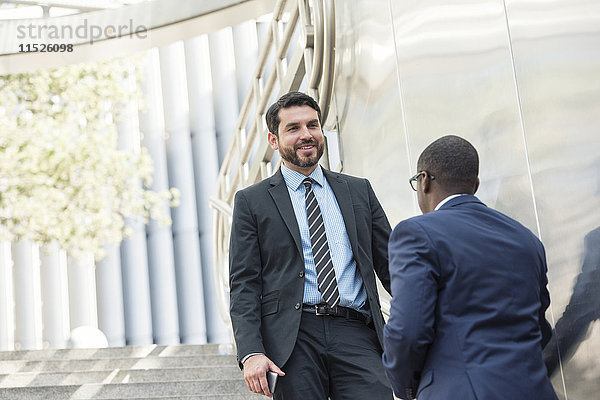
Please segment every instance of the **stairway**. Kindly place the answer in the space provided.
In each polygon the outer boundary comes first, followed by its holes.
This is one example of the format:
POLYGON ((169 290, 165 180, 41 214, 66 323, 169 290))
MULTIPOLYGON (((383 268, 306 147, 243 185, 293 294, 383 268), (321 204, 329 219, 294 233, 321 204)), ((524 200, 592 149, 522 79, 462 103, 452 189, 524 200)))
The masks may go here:
POLYGON ((116 348, 40 350, 0 352, 0 400, 51 400, 116 399, 215 400, 255 400, 268 398, 248 392, 235 358, 227 349, 215 344, 202 345, 136 346, 116 348))

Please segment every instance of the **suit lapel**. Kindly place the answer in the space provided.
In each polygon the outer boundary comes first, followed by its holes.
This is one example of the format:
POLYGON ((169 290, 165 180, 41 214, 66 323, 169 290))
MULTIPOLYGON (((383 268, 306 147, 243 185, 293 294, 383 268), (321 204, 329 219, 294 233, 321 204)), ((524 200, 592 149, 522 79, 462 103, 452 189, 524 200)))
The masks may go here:
POLYGON ((299 253, 302 258, 303 254, 299 229, 298 225, 289 194, 288 190, 280 170, 272 176, 270 183, 272 187, 268 190, 276 205, 278 210, 293 238, 299 253))
POLYGON ((327 170, 323 169, 323 172, 335 196, 340 209, 351 245, 353 253, 356 255, 358 250, 357 241, 358 243, 356 225, 356 221, 353 207, 349 188, 346 180, 340 178, 327 170))

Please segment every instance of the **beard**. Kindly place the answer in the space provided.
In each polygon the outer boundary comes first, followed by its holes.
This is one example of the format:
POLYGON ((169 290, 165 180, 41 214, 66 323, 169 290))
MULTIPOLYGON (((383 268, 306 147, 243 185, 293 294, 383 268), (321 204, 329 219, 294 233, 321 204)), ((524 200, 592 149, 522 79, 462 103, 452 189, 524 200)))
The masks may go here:
POLYGON ((324 150, 324 142, 309 141, 311 142, 304 142, 294 146, 285 148, 280 147, 279 149, 280 157, 285 161, 294 165, 298 167, 305 168, 311 167, 317 164, 323 154, 324 150), (312 156, 299 156, 296 149, 307 145, 316 145, 316 154, 312 156))

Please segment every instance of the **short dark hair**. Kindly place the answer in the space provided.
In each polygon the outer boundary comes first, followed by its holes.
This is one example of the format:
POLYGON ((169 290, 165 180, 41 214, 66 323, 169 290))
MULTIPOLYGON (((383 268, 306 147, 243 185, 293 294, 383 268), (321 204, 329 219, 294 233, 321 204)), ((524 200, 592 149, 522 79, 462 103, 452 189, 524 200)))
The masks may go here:
POLYGON ((319 122, 322 125, 320 108, 317 102, 311 97, 301 92, 289 92, 280 97, 275 103, 270 106, 266 113, 266 121, 269 131, 278 137, 278 127, 280 122, 279 113, 280 109, 296 106, 308 106, 317 111, 319 122))
POLYGON ((447 135, 436 140, 424 149, 418 160, 417 165, 418 171, 426 171, 435 177, 435 181, 447 192, 451 194, 458 193, 462 193, 473 194, 476 189, 479 167, 479 158, 476 150, 470 142, 458 136, 452 135, 447 135))

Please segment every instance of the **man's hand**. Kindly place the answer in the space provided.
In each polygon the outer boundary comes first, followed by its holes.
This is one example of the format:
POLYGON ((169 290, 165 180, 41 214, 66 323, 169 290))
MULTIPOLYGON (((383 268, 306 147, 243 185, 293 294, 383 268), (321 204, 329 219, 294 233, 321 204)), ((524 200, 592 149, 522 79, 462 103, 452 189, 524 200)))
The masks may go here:
POLYGON ((269 358, 262 354, 258 354, 249 357, 243 364, 243 370, 244 376, 247 386, 250 391, 270 397, 273 397, 268 388, 267 375, 267 371, 272 371, 281 376, 286 374, 278 368, 269 358))

